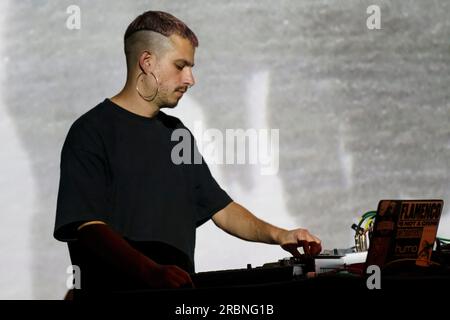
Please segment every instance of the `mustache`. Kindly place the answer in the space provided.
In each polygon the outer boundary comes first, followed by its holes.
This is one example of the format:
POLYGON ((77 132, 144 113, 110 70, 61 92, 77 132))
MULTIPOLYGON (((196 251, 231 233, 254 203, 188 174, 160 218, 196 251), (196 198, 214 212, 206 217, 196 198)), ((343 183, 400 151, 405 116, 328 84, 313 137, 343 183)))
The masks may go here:
POLYGON ((188 87, 179 87, 174 91, 179 91, 185 93, 188 89, 188 87))

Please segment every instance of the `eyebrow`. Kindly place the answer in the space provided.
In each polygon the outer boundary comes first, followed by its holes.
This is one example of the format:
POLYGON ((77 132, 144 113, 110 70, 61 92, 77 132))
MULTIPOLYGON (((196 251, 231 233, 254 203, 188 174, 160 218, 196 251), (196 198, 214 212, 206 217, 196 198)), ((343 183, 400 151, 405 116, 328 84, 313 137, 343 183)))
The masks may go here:
POLYGON ((175 60, 176 64, 178 62, 182 62, 183 64, 188 66, 190 67, 194 67, 195 64, 188 61, 184 59, 179 59, 175 60))

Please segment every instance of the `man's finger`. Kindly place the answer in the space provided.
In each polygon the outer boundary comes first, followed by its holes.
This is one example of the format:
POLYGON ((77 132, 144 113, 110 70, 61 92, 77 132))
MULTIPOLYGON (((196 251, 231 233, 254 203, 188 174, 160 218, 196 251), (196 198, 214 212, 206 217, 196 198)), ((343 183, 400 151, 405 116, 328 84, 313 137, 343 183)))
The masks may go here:
POLYGON ((298 251, 297 247, 293 246, 290 246, 288 251, 295 257, 301 257, 301 253, 298 251))
POLYGON ((312 255, 316 255, 320 253, 322 249, 321 244, 321 240, 315 236, 311 234, 309 234, 309 235, 307 238, 310 251, 312 255))
POLYGON ((298 245, 289 244, 287 245, 283 245, 282 248, 287 251, 291 253, 294 257, 301 257, 301 253, 298 251, 297 246, 298 245))
POLYGON ((322 249, 320 244, 316 242, 310 242, 310 246, 311 254, 314 255, 318 255, 321 251, 322 249))
POLYGON ((311 252, 309 246, 309 242, 307 241, 300 241, 299 243, 302 247, 305 254, 309 256, 310 254, 311 256, 311 252))

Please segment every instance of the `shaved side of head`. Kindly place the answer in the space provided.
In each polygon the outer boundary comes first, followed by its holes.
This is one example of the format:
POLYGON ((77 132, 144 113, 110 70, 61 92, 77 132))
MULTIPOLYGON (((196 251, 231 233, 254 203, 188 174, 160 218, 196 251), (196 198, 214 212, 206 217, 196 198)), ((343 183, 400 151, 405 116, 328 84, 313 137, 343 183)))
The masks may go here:
POLYGON ((138 61, 140 56, 144 51, 148 51, 153 54, 158 58, 162 57, 168 50, 172 48, 172 43, 170 37, 175 34, 180 36, 185 39, 189 40, 193 47, 198 47, 198 39, 192 30, 183 22, 174 16, 166 12, 158 11, 147 11, 135 18, 128 27, 124 35, 124 49, 126 57, 128 77, 132 74, 137 66, 138 61))
POLYGON ((172 48, 172 43, 169 38, 159 33, 152 31, 144 30, 136 32, 126 39, 124 48, 128 73, 132 72, 137 65, 140 56, 144 51, 148 51, 152 54, 154 54, 157 58, 161 58, 168 50, 172 48))

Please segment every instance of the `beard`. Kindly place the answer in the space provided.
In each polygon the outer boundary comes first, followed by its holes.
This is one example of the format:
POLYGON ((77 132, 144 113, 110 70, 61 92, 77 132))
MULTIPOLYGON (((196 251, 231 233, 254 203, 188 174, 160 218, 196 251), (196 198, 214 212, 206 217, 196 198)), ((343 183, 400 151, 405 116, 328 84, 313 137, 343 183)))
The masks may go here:
POLYGON ((159 104, 159 108, 174 108, 178 105, 178 101, 180 100, 170 101, 167 99, 164 100, 161 100, 159 104))
POLYGON ((161 109, 163 108, 167 108, 171 109, 175 108, 178 104, 178 102, 174 103, 171 104, 167 103, 163 105, 161 105, 160 109, 161 107, 161 109))
POLYGON ((167 90, 161 90, 161 94, 157 97, 157 103, 160 109, 161 108, 175 108, 178 104, 179 100, 183 97, 181 96, 176 97, 175 94, 179 89, 176 89, 169 94, 167 90))

